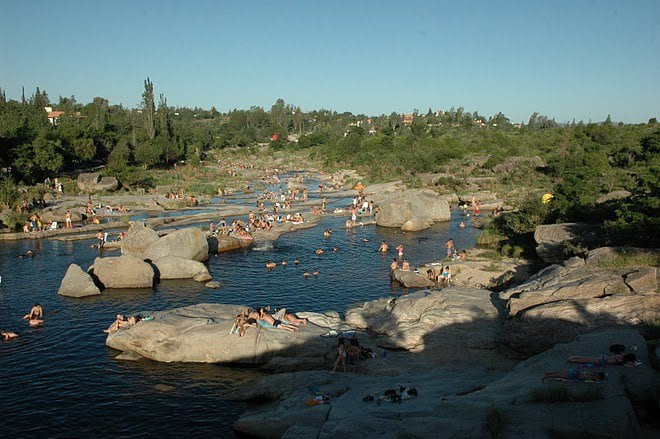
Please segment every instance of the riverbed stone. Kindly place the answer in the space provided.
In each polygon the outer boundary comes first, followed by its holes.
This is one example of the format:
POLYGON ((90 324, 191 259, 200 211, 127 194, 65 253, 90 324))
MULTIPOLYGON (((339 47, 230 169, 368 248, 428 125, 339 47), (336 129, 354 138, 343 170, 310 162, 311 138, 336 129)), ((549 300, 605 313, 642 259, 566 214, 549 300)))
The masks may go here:
POLYGON ((158 269, 160 279, 188 279, 195 278, 197 275, 204 274, 211 278, 207 266, 201 262, 176 256, 167 255, 153 261, 152 262, 158 269))
POLYGON ((76 264, 71 264, 68 268, 59 288, 58 293, 60 295, 72 297, 82 297, 100 295, 100 291, 89 274, 82 270, 82 268, 76 264))
POLYGON ((131 255, 124 255, 117 257, 97 257, 94 262, 93 269, 93 273, 105 288, 152 288, 153 286, 155 273, 153 267, 139 258, 131 255))
POLYGON ((422 275, 413 271, 409 270, 404 270, 398 269, 393 271, 393 278, 402 284, 405 288, 427 288, 435 286, 435 282, 422 275))
POLYGON ((77 179, 77 185, 79 189, 87 193, 106 192, 116 191, 119 186, 119 182, 115 177, 107 176, 103 176, 99 173, 80 173, 77 179))

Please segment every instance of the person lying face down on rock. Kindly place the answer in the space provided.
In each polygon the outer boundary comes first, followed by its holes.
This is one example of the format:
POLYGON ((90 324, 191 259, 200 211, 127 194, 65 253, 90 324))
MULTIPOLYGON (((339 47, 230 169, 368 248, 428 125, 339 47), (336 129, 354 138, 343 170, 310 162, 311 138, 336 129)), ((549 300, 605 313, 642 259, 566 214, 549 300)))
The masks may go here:
POLYGON ((271 326, 271 327, 288 331, 293 333, 299 328, 295 325, 285 323, 281 320, 275 318, 273 314, 268 313, 267 311, 262 308, 259 312, 259 317, 256 322, 265 327, 271 326))
POLYGON ((601 364, 606 365, 620 365, 628 367, 635 367, 637 360, 635 354, 630 353, 625 355, 619 354, 599 354, 592 356, 568 356, 567 362, 578 363, 601 364))
POLYGON ((545 372, 542 381, 549 379, 569 380, 582 381, 586 381, 603 382, 607 380, 607 375, 603 372, 586 370, 588 371, 581 371, 577 369, 572 368, 567 371, 563 372, 553 371, 549 372, 545 372))

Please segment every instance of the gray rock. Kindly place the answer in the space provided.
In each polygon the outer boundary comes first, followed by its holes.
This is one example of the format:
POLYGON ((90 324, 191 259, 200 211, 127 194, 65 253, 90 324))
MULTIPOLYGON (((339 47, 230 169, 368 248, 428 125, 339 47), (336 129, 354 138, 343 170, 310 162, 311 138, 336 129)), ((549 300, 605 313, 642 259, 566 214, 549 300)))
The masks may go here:
POLYGON ((553 224, 537 226, 534 234, 534 238, 537 244, 536 251, 539 256, 547 263, 557 263, 567 258, 563 251, 568 244, 590 248, 594 248, 601 244, 604 238, 602 230, 600 227, 584 223, 565 223, 563 224, 553 224))
POLYGON ((613 191, 599 197, 595 202, 597 204, 603 204, 609 201, 626 199, 632 196, 631 192, 624 190, 619 190, 617 191, 613 191))
POLYGON ((462 344, 460 349, 472 348, 481 349, 495 347, 497 338, 497 330, 493 322, 497 319, 498 311, 492 303, 489 291, 477 289, 449 287, 439 291, 421 291, 393 299, 382 299, 365 303, 361 306, 349 309, 346 313, 346 322, 353 327, 366 330, 370 333, 377 336, 376 341, 378 345, 385 348, 402 349, 418 352, 442 345, 447 346, 449 335, 454 342, 462 344), (470 325, 463 324, 471 321, 470 325))
POLYGON ((165 256, 151 262, 158 268, 158 270, 160 279, 187 279, 194 278, 200 274, 204 274, 210 277, 209 271, 205 264, 201 262, 176 256, 165 256))
POLYGON ((216 236, 210 237, 208 239, 209 252, 215 254, 219 253, 238 249, 242 248, 247 245, 247 241, 239 239, 229 236, 216 236))
POLYGON ((198 227, 189 227, 191 228, 180 229, 166 235, 151 243, 142 254, 143 259, 157 260, 165 256, 176 256, 202 262, 208 260, 209 248, 205 234, 198 227))
POLYGON ((294 333, 279 329, 258 327, 248 329, 242 338, 236 334, 228 335, 236 316, 244 307, 236 305, 206 304, 199 304, 191 306, 158 312, 144 312, 140 314, 153 316, 153 320, 143 321, 132 327, 109 334, 106 343, 109 347, 122 351, 133 351, 151 360, 166 362, 235 363, 264 365, 270 362, 270 369, 277 371, 282 370, 300 370, 319 366, 319 359, 324 359, 333 349, 337 342, 335 338, 319 337, 329 329, 318 326, 311 322, 294 333))
POLYGON ((376 223, 381 226, 388 227, 400 227, 410 220, 414 220, 415 227, 425 224, 431 224, 436 221, 448 221, 450 217, 449 205, 446 198, 440 196, 434 191, 426 189, 422 190, 413 189, 395 193, 378 196, 376 198, 380 207, 380 211, 376 216, 376 223))
POLYGON ((81 267, 75 264, 71 264, 68 268, 59 288, 58 293, 60 295, 72 297, 83 297, 96 295, 100 295, 101 293, 99 289, 95 284, 91 276, 84 271, 83 271, 81 267))
POLYGON ((197 282, 204 283, 212 280, 212 276, 207 272, 199 272, 192 278, 197 282))
POLYGON ((151 265, 136 257, 131 255, 123 255, 118 257, 112 257, 96 258, 93 267, 93 273, 103 285, 106 288, 152 288, 154 281, 154 271, 151 265))
POLYGON ((588 252, 587 254, 586 263, 590 265, 606 265, 622 258, 636 258, 654 260, 660 258, 660 250, 652 248, 617 247, 599 247, 588 252))
POLYGON ((133 255, 139 257, 141 257, 148 247, 159 239, 158 233, 151 228, 146 226, 142 222, 136 221, 138 222, 132 222, 125 236, 121 241, 121 252, 125 255, 133 255))
POLYGON ((220 282, 216 281, 210 281, 205 284, 205 287, 209 288, 216 289, 220 288, 221 285, 220 282))
POLYGON ((85 192, 91 193, 107 191, 110 192, 117 190, 119 186, 119 181, 113 177, 103 177, 98 173, 80 173, 77 179, 77 185, 79 189, 85 192))
POLYGON ((398 281, 407 288, 427 288, 432 287, 436 284, 433 281, 422 275, 413 271, 409 270, 395 270, 393 274, 394 279, 398 281))

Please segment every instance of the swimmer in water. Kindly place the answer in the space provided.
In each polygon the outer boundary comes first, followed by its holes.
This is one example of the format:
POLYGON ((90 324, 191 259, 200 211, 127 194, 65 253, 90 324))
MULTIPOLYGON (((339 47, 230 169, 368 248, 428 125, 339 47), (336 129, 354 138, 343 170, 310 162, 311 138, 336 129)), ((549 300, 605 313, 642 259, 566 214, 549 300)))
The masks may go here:
POLYGON ((266 268, 270 270, 276 267, 277 264, 274 261, 270 260, 266 262, 266 268))
POLYGON ((294 262, 295 265, 298 265, 299 263, 299 261, 296 257, 293 262, 294 262))
POLYGON ((389 249, 389 248, 388 244, 384 241, 382 241, 377 251, 381 253, 387 253, 389 249))
POLYGON ((318 276, 319 274, 318 268, 317 270, 316 268, 313 272, 314 277, 315 276, 318 276))
POLYGON ((5 341, 9 340, 18 336, 16 333, 2 330, 0 330, 0 335, 2 336, 2 340, 5 341))
POLYGON ((320 255, 321 255, 325 252, 321 249, 317 249, 315 252, 315 254, 320 255))
POLYGON ((286 266, 287 265, 287 261, 285 260, 284 259, 281 263, 282 266, 286 266))
POLYGON ((29 313, 24 316, 23 319, 28 320, 29 325, 34 327, 40 325, 44 322, 43 317, 43 308, 37 302, 31 309, 29 313))
POLYGON ((304 277, 307 278, 309 277, 309 273, 306 269, 303 274, 304 277))

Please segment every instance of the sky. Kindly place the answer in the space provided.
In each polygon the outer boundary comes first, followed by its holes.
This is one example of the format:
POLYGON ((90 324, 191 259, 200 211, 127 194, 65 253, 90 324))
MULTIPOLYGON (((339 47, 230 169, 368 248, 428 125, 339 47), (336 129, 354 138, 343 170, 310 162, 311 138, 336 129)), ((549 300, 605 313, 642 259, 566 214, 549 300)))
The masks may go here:
POLYGON ((527 121, 534 111, 565 123, 573 119, 603 121, 609 113, 614 122, 639 123, 660 115, 660 0, 557 0, 551 1, 337 0, 143 1, 127 0, 0 0, 0 86, 10 99, 20 99, 22 86, 30 97, 38 85, 56 104, 59 96, 73 96, 83 105, 98 96, 130 108, 139 107, 146 77, 152 80, 156 94, 164 94, 170 106, 216 108, 222 112, 259 106, 268 111, 278 98, 307 111, 322 109, 368 115, 460 108, 489 117, 501 111, 514 122, 527 121))

